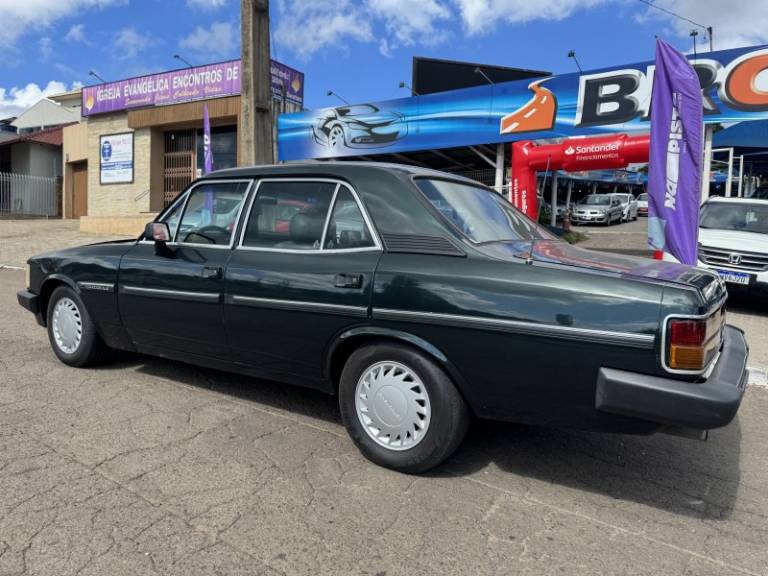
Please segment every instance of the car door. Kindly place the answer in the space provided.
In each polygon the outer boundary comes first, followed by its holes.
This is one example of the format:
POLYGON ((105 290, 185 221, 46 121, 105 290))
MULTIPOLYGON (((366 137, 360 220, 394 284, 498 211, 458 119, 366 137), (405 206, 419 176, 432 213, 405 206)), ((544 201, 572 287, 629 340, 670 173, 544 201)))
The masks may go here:
POLYGON ((346 183, 324 179, 266 179, 260 181, 251 201, 239 243, 233 251, 225 276, 225 323, 234 361, 247 366, 260 375, 313 387, 321 387, 325 354, 333 337, 348 328, 368 321, 373 276, 381 251, 381 245, 362 204, 353 189, 346 183))
POLYGON ((252 180, 204 180, 193 185, 159 220, 169 224, 172 241, 157 251, 154 242, 140 241, 122 257, 119 275, 118 301, 122 322, 138 349, 150 353, 190 354, 225 360, 229 353, 223 322, 223 304, 224 270, 234 242, 235 230, 252 180))

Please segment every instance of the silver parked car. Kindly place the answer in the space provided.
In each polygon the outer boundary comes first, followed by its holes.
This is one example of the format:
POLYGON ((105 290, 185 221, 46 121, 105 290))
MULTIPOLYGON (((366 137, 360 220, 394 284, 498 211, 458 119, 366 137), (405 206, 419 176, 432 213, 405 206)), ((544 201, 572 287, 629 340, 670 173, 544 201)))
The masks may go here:
POLYGON ((633 194, 629 193, 620 193, 613 195, 620 200, 623 209, 622 220, 626 222, 633 221, 638 218, 638 203, 633 194))
POLYGON ((623 217, 623 208, 620 200, 612 194, 591 194, 580 201, 576 206, 571 219, 573 223, 577 224, 582 223, 601 223, 606 225, 610 225, 614 222, 620 222, 623 217))

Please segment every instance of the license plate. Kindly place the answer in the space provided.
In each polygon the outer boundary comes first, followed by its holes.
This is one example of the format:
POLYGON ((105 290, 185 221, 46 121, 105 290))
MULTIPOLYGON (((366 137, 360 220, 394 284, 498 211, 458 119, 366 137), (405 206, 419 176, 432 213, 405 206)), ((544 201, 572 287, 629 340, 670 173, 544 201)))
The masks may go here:
POLYGON ((745 285, 749 285, 751 276, 752 275, 745 273, 719 269, 715 271, 722 277, 725 282, 736 284, 745 285))

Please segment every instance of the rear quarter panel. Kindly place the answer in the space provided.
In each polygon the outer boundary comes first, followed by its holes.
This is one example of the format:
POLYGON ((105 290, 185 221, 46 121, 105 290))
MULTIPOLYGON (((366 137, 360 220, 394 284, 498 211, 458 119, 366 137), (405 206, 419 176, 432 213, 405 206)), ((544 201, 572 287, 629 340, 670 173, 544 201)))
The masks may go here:
POLYGON ((497 261, 478 257, 458 258, 397 254, 384 254, 374 280, 373 317, 376 324, 409 332, 429 342, 442 352, 461 374, 463 394, 478 416, 531 423, 603 429, 617 426, 642 428, 645 424, 594 411, 594 399, 598 369, 603 366, 654 374, 662 371, 655 342, 648 348, 600 343, 573 336, 557 337, 526 334, 451 323, 382 319, 376 315, 383 310, 397 310, 511 320, 534 324, 591 329, 647 335, 657 340, 663 286, 651 283, 630 281, 612 274, 599 274, 570 267, 497 261))

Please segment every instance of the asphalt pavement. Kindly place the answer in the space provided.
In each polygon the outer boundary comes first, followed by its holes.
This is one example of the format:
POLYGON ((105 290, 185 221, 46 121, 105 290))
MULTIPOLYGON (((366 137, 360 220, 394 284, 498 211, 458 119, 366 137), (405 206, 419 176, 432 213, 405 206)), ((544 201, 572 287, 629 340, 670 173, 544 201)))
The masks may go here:
MULTIPOLYGON (((335 400, 316 392, 137 355, 125 355, 100 368, 71 369, 58 362, 50 350, 45 332, 14 300, 25 278, 20 270, 0 269, 0 554, 0 575, 243 574, 295 575, 354 574, 378 576, 443 574, 692 575, 768 574, 768 388, 755 371, 736 420, 703 442, 662 435, 643 437, 597 434, 475 421, 464 444, 446 464, 424 476, 406 476, 371 465, 359 455, 341 426, 335 400)), ((747 328, 754 357, 765 363, 768 319, 748 302, 729 318, 747 328)))

